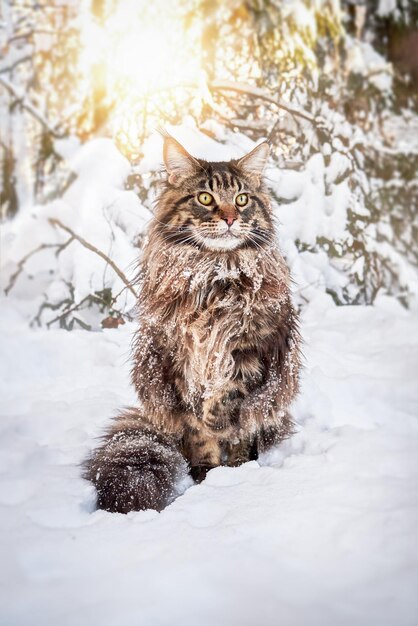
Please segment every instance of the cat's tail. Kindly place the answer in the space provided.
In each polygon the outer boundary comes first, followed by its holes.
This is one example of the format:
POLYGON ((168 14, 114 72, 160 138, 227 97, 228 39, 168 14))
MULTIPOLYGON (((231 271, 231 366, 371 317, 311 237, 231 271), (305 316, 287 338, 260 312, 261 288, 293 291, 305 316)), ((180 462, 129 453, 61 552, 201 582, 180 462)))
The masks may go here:
POLYGON ((104 442, 84 463, 84 477, 93 483, 97 491, 97 504, 98 508, 113 512, 125 513, 136 510, 153 509, 160 511, 178 495, 177 486, 187 474, 187 465, 174 438, 160 431, 147 421, 139 409, 128 409, 118 416, 104 438, 104 442))

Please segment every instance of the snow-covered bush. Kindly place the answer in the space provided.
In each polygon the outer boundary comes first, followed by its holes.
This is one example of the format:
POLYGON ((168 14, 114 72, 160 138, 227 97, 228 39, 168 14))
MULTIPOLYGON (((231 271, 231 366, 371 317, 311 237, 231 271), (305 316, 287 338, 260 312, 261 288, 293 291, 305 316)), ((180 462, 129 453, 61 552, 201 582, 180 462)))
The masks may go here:
MULTIPOLYGON (((132 25, 121 19, 120 2, 107 3, 86 23, 86 9, 77 14, 75 1, 69 11, 48 17, 48 25, 68 22, 72 35, 59 39, 41 36, 46 21, 34 5, 13 13, 4 68, 0 65, 0 105, 3 119, 10 120, 10 142, 2 147, 3 215, 17 214, 2 226, 2 288, 22 303, 32 324, 95 327, 101 322, 114 327, 130 317, 135 298, 135 264, 152 210, 161 168, 161 139, 153 127, 162 122, 196 156, 217 160, 240 156, 262 138, 270 139, 273 154, 266 173, 275 205, 280 243, 295 278, 295 296, 301 306, 319 290, 327 292, 337 304, 372 303, 377 294, 392 294, 406 305, 417 289, 416 277, 418 228, 416 224, 418 145, 417 97, 407 80, 389 62, 376 35, 386 22, 410 26, 415 15, 403 5, 389 12, 382 2, 377 16, 331 0, 281 2, 203 3, 199 11, 187 0, 171 5, 169 14, 183 21, 188 44, 200 45, 202 66, 197 81, 176 87, 176 97, 163 98, 160 89, 139 94, 140 114, 126 76, 118 75, 114 67, 106 85, 104 72, 121 26, 129 40, 132 25), (83 50, 77 58, 77 45, 94 30, 109 31, 108 47, 102 45, 86 63, 83 50), (127 104, 133 106, 119 126, 115 120, 127 104), (33 39, 25 40, 25 23, 34 31, 33 39), (68 92, 70 76, 81 89, 68 92), (121 154, 109 138, 113 129, 121 154), (71 63, 64 69, 65 50, 71 63), (37 61, 44 58, 48 62, 42 68, 37 61), (50 75, 52 90, 45 89, 50 75), (14 41, 24 42, 17 51, 14 41)), ((141 10, 142 3, 132 3, 132 15, 141 10)))
MULTIPOLYGON (((135 261, 139 258, 141 241, 151 216, 161 168, 161 137, 154 133, 144 145, 145 158, 133 169, 108 138, 93 140, 75 150, 69 159, 75 178, 61 198, 23 210, 2 228, 3 272, 3 288, 21 301, 31 322, 35 324, 59 325, 68 329, 78 326, 96 329, 101 321, 106 325, 117 325, 129 316, 135 301, 135 261), (35 254, 22 259, 22 251, 35 254)), ((295 283, 295 298, 302 305, 319 291, 326 291, 339 303, 372 301, 380 288, 383 293, 389 289, 391 279, 406 290, 415 287, 415 277, 407 257, 398 253, 390 240, 379 240, 377 227, 383 233, 383 224, 373 222, 373 213, 364 204, 365 194, 350 186, 353 163, 343 152, 324 145, 323 151, 309 157, 302 168, 294 170, 282 166, 273 158, 265 174, 273 197, 280 244, 291 268, 295 283), (393 269, 387 280, 379 274, 387 257, 393 269)), ((191 121, 169 130, 195 155, 203 158, 223 160, 240 156, 254 144, 243 133, 232 133, 215 123, 207 123, 205 134, 191 121)))

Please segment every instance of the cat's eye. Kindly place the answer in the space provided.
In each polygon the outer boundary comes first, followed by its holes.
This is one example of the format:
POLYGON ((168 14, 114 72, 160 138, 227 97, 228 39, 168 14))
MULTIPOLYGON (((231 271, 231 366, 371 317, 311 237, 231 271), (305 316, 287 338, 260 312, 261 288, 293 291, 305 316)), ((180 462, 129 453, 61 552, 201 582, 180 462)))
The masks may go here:
POLYGON ((248 195, 244 193, 241 193, 236 197, 235 202, 237 206, 241 207, 245 206, 248 202, 248 195))
POLYGON ((201 204, 205 206, 209 206, 213 201, 214 199, 212 195, 206 192, 204 192, 199 194, 198 199, 201 204))

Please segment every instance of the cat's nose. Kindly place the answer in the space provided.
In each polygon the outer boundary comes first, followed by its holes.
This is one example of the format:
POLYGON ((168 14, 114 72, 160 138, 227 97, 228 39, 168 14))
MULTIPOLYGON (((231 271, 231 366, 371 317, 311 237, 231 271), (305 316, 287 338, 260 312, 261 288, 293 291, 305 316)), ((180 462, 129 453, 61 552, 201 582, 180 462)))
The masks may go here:
POLYGON ((235 206, 228 203, 219 205, 219 217, 227 223, 228 227, 231 227, 236 220, 238 216, 235 206))

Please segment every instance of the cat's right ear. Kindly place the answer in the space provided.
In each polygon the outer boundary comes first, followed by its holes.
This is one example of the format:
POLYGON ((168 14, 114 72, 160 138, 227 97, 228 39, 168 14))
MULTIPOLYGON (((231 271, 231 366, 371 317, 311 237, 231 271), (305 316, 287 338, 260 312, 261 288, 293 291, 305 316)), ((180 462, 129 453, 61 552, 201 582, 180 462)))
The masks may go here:
POLYGON ((183 146, 167 133, 165 133, 164 138, 163 157, 168 177, 168 182, 175 186, 181 183, 183 179, 193 175, 200 166, 197 160, 188 153, 183 147, 183 146))

